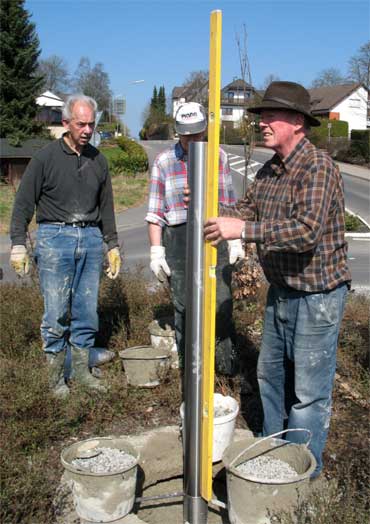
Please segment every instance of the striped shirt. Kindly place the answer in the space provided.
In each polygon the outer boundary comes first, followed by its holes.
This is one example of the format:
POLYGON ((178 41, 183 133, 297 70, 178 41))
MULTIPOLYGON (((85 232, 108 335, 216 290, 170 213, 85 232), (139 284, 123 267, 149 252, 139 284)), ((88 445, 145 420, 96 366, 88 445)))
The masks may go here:
MULTIPOLYGON (((167 225, 170 226, 186 223, 187 219, 187 210, 184 206, 184 188, 187 182, 187 157, 179 141, 174 146, 159 154, 155 160, 152 168, 149 195, 149 199, 148 212, 145 219, 148 222, 158 224, 162 227, 167 225)), ((219 203, 225 206, 233 206, 236 201, 227 156, 224 151, 220 148, 219 165, 219 203)))
MULTIPOLYGON (((248 189, 244 198, 235 205, 241 216, 246 222, 245 229, 246 241, 256 243, 260 262, 268 281, 276 285, 309 292, 320 292, 334 288, 341 283, 350 281, 351 277, 347 264, 347 243, 344 238, 345 230, 345 214, 343 184, 339 170, 327 153, 318 149, 304 137, 287 157, 282 159, 276 154, 259 170, 253 183, 248 189)), ((230 214, 225 209, 222 214, 230 214)))

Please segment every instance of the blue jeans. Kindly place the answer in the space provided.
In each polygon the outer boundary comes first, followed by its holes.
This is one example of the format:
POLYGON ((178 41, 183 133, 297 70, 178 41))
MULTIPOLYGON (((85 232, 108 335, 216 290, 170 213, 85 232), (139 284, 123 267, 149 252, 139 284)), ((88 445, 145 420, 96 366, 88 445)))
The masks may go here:
MULTIPOLYGON (((312 477, 318 476, 322 468, 322 455, 326 442, 331 413, 333 383, 335 374, 337 342, 348 288, 345 282, 333 290, 321 293, 308 293, 271 286, 268 293, 265 313, 263 338, 258 363, 257 374, 264 414, 263 435, 269 435, 284 429, 304 428, 312 431, 312 439, 309 447, 315 457, 318 465, 312 477)), ((307 441, 307 435, 302 432, 291 432, 286 435, 287 440, 298 443, 307 441)))
POLYGON ((98 330, 98 319, 97 308, 99 284, 104 254, 102 233, 98 227, 90 227, 82 228, 64 225, 50 224, 40 224, 38 230, 35 257, 38 268, 41 290, 44 301, 44 313, 41 325, 41 333, 44 351, 56 353, 67 348, 68 342, 77 348, 88 349, 94 347, 95 337, 98 330))
MULTIPOLYGON (((218 246, 216 274, 216 327, 215 356, 217 372, 226 375, 235 375, 239 364, 236 353, 235 344, 236 337, 233 319, 233 308, 231 288, 232 267, 229 263, 227 245, 225 241, 218 246)), ((176 226, 165 227, 163 231, 163 244, 166 249, 166 259, 171 271, 170 284, 172 298, 174 306, 174 314, 175 334, 179 357, 180 367, 184 366, 185 348, 186 286, 186 223, 176 226)))

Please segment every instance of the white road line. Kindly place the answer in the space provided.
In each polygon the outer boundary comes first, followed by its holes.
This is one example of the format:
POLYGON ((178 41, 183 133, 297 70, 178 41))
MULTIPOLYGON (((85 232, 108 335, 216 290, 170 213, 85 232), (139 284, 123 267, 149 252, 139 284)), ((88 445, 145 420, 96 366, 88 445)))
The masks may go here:
POLYGON ((245 160, 243 159, 236 161, 232 163, 230 163, 230 167, 232 167, 236 165, 241 163, 245 163, 245 160))

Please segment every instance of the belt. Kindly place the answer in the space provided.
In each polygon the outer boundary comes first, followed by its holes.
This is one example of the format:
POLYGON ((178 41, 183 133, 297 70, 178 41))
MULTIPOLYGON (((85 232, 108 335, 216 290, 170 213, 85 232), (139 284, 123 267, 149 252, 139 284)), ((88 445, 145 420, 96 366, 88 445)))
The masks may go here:
POLYGON ((93 221, 77 221, 75 222, 42 222, 42 224, 46 224, 64 226, 81 227, 79 228, 92 227, 98 227, 98 223, 93 221))

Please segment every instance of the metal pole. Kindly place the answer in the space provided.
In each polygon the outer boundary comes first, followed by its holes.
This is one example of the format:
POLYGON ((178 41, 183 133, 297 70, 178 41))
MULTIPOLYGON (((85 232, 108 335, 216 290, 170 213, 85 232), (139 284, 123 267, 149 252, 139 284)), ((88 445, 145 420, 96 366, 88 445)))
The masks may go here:
POLYGON ((191 189, 191 200, 188 211, 187 232, 186 292, 186 326, 185 349, 185 394, 184 427, 185 431, 184 446, 184 524, 207 524, 207 502, 200 496, 201 486, 201 442, 202 400, 201 378, 202 374, 203 293, 203 238, 204 194, 206 167, 206 144, 202 142, 189 143, 188 170, 188 182, 191 189))

